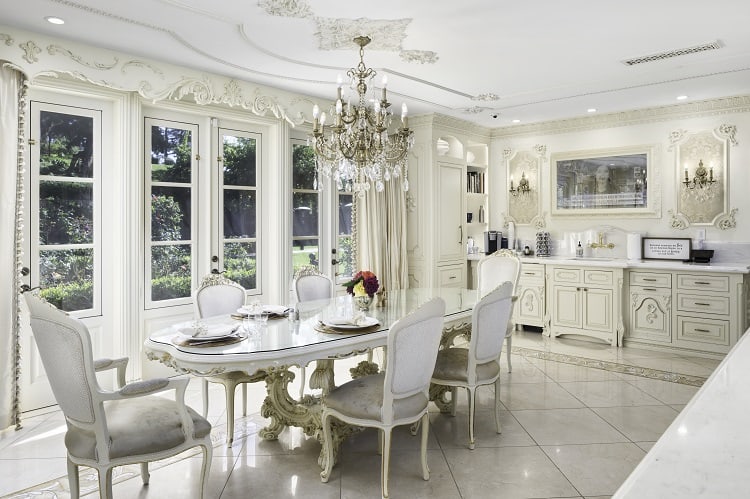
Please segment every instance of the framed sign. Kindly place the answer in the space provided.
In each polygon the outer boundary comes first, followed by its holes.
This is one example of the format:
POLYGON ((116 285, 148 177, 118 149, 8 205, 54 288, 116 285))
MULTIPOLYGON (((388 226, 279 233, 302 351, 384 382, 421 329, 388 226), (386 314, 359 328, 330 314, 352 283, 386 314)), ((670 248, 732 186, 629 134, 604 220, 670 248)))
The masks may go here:
POLYGON ((642 238, 642 259, 689 261, 691 257, 691 244, 692 240, 689 238, 642 238))

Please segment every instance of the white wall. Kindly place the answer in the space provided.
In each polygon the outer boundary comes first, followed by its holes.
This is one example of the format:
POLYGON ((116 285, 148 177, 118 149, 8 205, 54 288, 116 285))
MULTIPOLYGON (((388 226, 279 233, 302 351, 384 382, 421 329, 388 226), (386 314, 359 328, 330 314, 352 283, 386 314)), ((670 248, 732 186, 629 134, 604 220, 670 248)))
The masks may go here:
MULTIPOLYGON (((545 214, 546 228, 554 239, 559 239, 567 232, 579 232, 600 225, 611 225, 629 231, 646 232, 649 236, 666 237, 690 237, 696 240, 699 229, 706 229, 706 241, 750 242, 750 167, 750 99, 745 97, 718 101, 696 103, 657 110, 647 110, 530 126, 516 129, 510 128, 494 130, 491 144, 490 209, 492 229, 502 229, 503 213, 507 213, 508 183, 505 162, 502 155, 503 149, 528 150, 538 144, 546 146, 546 157, 542 163, 540 175, 542 182, 542 210, 545 214), (653 166, 660 170, 661 198, 661 216, 657 218, 621 218, 609 216, 603 218, 551 216, 550 173, 550 156, 561 152, 614 148, 641 145, 656 145, 653 166), (670 150, 670 133, 677 130, 696 132, 714 129, 723 124, 735 125, 737 129, 736 139, 738 144, 728 146, 729 168, 728 176, 729 188, 728 207, 738 209, 736 216, 737 224, 735 229, 721 230, 713 226, 690 227, 684 230, 672 229, 669 209, 676 211, 681 171, 677 164, 676 150, 670 150)), ((516 237, 533 243, 536 229, 528 225, 516 228, 516 237)))

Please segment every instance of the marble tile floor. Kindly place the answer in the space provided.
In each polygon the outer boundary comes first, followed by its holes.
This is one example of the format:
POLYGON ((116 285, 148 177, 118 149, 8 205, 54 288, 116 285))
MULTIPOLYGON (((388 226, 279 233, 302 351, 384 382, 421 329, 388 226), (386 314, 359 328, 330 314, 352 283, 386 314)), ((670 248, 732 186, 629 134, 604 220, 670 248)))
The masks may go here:
MULTIPOLYGON (((503 372, 501 390, 503 434, 495 434, 492 407, 493 387, 483 387, 478 393, 476 422, 477 448, 471 452, 467 446, 467 408, 465 392, 460 392, 458 412, 455 418, 432 411, 428 453, 431 479, 422 481, 419 461, 419 438, 411 436, 405 427, 394 435, 390 480, 391 498, 591 498, 610 497, 697 390, 693 384, 654 378, 646 370, 633 374, 615 366, 632 366, 664 372, 683 374, 699 380, 708 376, 720 359, 693 358, 675 353, 612 347, 588 341, 543 338, 539 333, 519 331, 513 338, 512 373, 503 372)), ((380 498, 377 434, 369 429, 349 439, 342 447, 340 463, 335 467, 329 483, 320 483, 317 459, 321 446, 296 428, 283 431, 278 441, 263 441, 257 433, 266 423, 258 412, 266 391, 263 384, 249 384, 249 415, 243 418, 238 406, 233 445, 225 446, 225 418, 222 386, 211 384, 209 418, 214 426, 212 434, 215 444, 208 490, 208 498, 380 498)), ((70 498, 67 486, 63 438, 66 425, 60 412, 54 408, 26 413, 22 430, 0 431, 0 498, 70 498)), ((115 468, 114 498, 196 498, 201 454, 189 452, 168 460, 153 463, 150 486, 142 486, 137 465, 115 468)), ((98 497, 95 471, 82 469, 82 497, 98 497)), ((336 362, 337 381, 346 380, 359 358, 336 362)), ((192 382, 188 391, 188 404, 201 409, 200 383, 192 382)))

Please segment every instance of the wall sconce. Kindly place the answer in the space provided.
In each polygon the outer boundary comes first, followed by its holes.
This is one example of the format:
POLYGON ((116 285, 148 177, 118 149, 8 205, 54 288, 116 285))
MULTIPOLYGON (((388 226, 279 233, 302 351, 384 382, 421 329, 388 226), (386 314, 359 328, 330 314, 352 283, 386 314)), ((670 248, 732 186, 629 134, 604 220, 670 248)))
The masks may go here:
POLYGON ((527 178, 525 176, 525 172, 522 172, 522 175, 518 185, 518 188, 514 188, 513 176, 511 175, 510 183, 510 187, 509 191, 511 195, 516 196, 520 194, 526 195, 530 193, 531 189, 527 178))
POLYGON ((681 182, 689 189, 695 189, 696 187, 701 189, 710 187, 715 181, 713 177, 713 166, 708 169, 705 168, 701 159, 696 169, 694 178, 690 181, 688 174, 688 166, 685 164, 684 171, 685 179, 681 182))

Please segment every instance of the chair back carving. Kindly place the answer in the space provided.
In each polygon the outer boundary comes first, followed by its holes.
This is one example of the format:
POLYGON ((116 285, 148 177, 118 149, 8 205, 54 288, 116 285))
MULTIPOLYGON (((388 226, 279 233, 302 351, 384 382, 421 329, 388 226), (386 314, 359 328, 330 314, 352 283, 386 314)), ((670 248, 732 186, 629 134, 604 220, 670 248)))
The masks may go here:
POLYGON ((514 252, 507 249, 502 249, 480 260, 477 267, 478 288, 479 298, 485 296, 504 282, 511 281, 513 288, 513 294, 515 294, 520 275, 521 265, 520 259, 516 256, 514 252))
POLYGON ((202 281, 199 287, 194 291, 193 296, 196 317, 200 318, 233 313, 245 304, 246 298, 246 291, 241 285, 219 274, 208 274, 202 281))
POLYGON ((319 272, 317 268, 313 267, 303 267, 295 274, 294 284, 297 301, 302 302, 317 300, 329 299, 333 297, 333 283, 329 277, 319 272))

